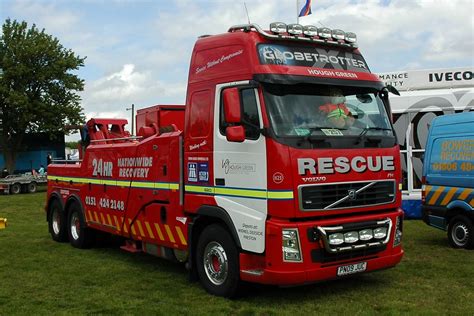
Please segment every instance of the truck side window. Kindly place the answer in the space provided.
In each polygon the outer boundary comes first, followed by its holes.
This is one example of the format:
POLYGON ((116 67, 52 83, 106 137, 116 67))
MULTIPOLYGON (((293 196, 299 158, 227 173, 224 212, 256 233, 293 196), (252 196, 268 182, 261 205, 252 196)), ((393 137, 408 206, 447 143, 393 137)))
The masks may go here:
MULTIPOLYGON (((252 88, 247 88, 240 91, 241 106, 242 116, 242 125, 244 126, 246 138, 247 139, 255 140, 259 138, 260 132, 260 126, 257 103, 255 95, 255 90, 252 88)), ((220 107, 220 113, 219 128, 222 135, 225 135, 225 130, 227 126, 224 116, 224 111, 223 102, 221 102, 220 107)))

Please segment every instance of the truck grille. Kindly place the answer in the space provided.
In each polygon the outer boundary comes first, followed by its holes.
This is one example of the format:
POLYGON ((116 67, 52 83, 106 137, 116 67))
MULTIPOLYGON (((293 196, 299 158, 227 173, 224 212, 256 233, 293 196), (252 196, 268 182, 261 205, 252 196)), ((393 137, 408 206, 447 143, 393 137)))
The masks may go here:
POLYGON ((372 181, 339 183, 301 186, 299 188, 299 197, 300 209, 305 211, 339 209, 359 207, 391 203, 395 200, 396 192, 396 182, 393 180, 384 180, 382 181, 372 181))

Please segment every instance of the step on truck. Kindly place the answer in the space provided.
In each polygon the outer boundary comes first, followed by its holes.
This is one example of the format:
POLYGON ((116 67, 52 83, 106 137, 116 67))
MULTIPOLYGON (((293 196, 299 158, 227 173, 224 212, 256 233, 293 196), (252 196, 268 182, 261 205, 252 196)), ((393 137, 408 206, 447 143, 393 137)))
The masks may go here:
POLYGON ((82 162, 74 165, 53 164, 48 167, 48 194, 46 210, 50 233, 55 241, 68 241, 77 248, 90 247, 98 230, 120 236, 127 240, 126 248, 185 263, 193 280, 198 279, 210 294, 229 297, 234 295, 242 281, 285 286, 311 283, 395 266, 403 256, 401 244, 403 216, 399 186, 401 181, 399 148, 392 126, 388 95, 389 89, 369 69, 357 46, 356 37, 353 33, 294 24, 272 23, 268 32, 254 24, 233 26, 225 34, 199 37, 192 53, 185 106, 159 105, 137 111, 137 136, 132 137, 124 129, 126 120, 91 119, 83 129, 84 151, 82 162))

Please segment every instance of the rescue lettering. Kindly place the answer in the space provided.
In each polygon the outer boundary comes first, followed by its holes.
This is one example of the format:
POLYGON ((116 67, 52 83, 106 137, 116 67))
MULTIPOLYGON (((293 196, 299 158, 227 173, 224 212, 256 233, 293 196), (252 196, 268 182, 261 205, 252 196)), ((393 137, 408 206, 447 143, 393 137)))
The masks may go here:
POLYGON ((351 159, 342 156, 337 158, 327 157, 321 157, 316 159, 308 158, 300 158, 297 160, 298 164, 298 173, 301 175, 307 175, 308 171, 310 175, 320 174, 319 175, 325 174, 342 173, 347 173, 352 170, 359 173, 367 171, 377 172, 382 170, 387 171, 395 171, 394 156, 370 156, 366 157, 360 156, 356 156, 351 159))

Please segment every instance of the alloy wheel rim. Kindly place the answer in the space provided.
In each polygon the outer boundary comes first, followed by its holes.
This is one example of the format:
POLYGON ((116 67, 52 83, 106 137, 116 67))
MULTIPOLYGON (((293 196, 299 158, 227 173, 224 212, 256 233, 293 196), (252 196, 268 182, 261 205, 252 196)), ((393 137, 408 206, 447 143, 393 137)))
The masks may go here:
POLYGON ((204 256, 203 263, 205 272, 210 281, 215 285, 221 285, 226 281, 228 273, 228 261, 227 256, 223 247, 218 242, 212 241, 206 247, 204 252, 204 256))

